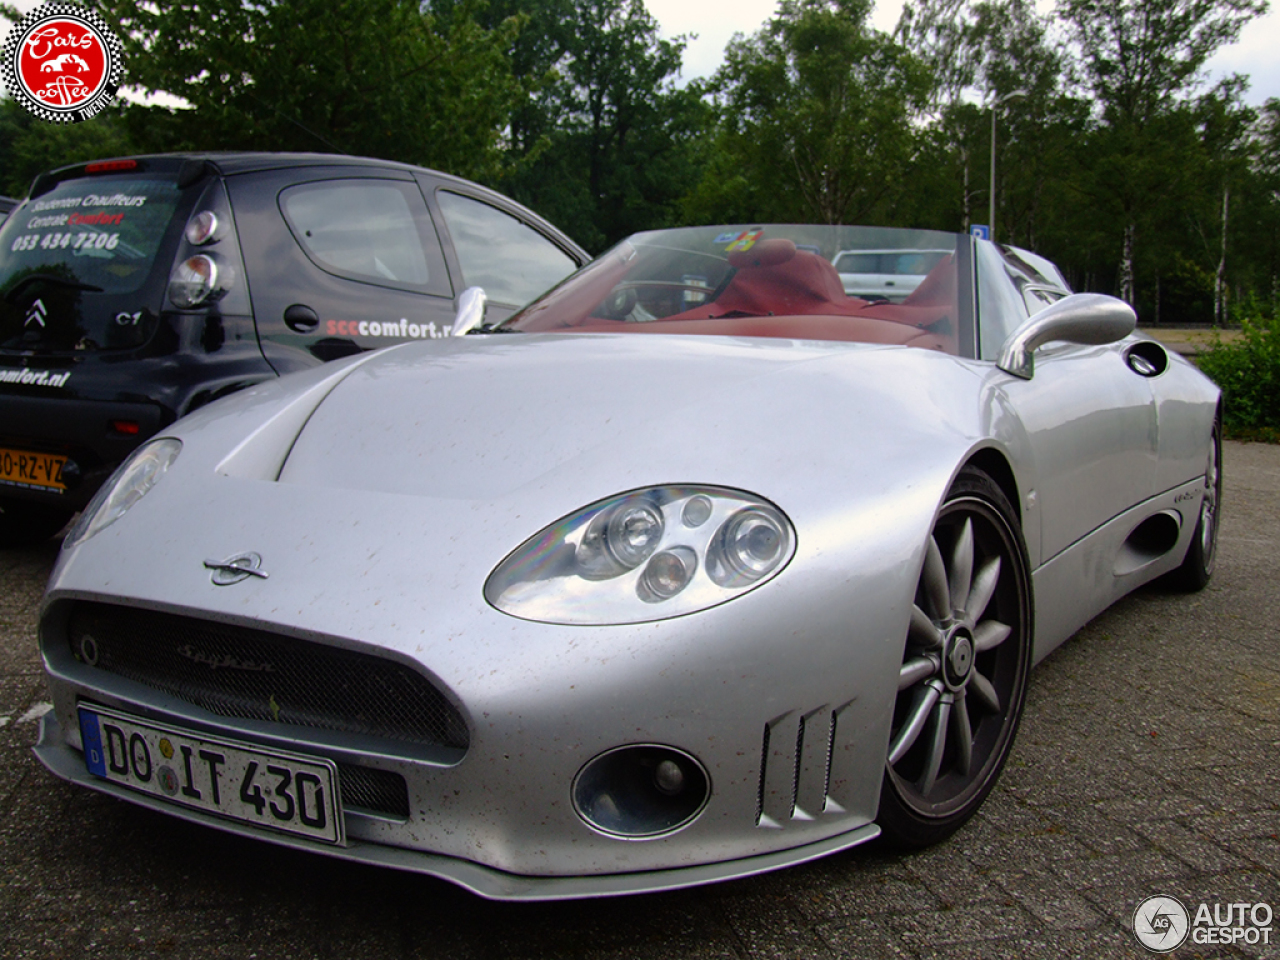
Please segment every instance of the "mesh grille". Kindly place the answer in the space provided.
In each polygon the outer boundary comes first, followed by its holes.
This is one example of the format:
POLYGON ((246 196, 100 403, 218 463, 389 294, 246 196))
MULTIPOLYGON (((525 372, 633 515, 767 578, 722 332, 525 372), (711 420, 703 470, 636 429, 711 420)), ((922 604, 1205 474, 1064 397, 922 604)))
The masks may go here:
POLYGON ((407 788, 404 778, 394 772, 340 763, 337 765, 341 787, 343 808, 356 807, 405 819, 409 818, 409 804, 407 788))
POLYGON ((461 715, 427 679, 403 665, 389 660, 263 631, 168 614, 100 604, 77 604, 70 618, 68 636, 73 656, 100 669, 152 687, 219 715, 465 749, 470 737, 461 715))

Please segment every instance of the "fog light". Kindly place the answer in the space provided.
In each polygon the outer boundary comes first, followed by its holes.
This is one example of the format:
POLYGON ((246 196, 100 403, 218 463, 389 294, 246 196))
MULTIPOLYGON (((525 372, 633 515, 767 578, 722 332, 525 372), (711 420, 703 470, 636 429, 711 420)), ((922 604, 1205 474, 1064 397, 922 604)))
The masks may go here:
POLYGON ((685 783, 685 776, 680 766, 672 760, 664 760, 658 764, 655 770, 654 777, 655 786, 663 793, 669 796, 675 796, 683 791, 685 783))
POLYGON ((601 833, 624 839, 647 839, 671 834, 693 822, 706 806, 710 795, 710 780, 701 764, 689 754, 669 747, 654 745, 632 745, 613 749, 593 759, 579 772, 572 789, 575 810, 588 825, 601 833))

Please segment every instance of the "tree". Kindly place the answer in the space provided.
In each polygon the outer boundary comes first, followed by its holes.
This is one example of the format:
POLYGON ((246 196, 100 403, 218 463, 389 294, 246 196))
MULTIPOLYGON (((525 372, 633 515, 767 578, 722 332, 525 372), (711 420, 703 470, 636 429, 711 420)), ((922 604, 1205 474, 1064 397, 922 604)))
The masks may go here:
POLYGON ((133 135, 147 149, 287 149, 364 154, 439 167, 468 177, 498 176, 503 162, 499 137, 521 95, 504 54, 516 25, 485 31, 469 16, 467 4, 448 18, 422 12, 416 0, 171 0, 158 4, 142 0, 99 0, 99 8, 124 42, 129 82, 148 93, 165 93, 185 101, 192 109, 133 108, 124 113, 133 135))
POLYGON ((565 10, 562 0, 527 0, 518 11, 529 18, 526 32, 539 38, 515 49, 522 70, 541 75, 530 100, 518 111, 510 142, 514 172, 497 185, 558 223, 588 248, 598 250, 637 230, 671 225, 679 220, 678 202, 697 178, 696 142, 707 126, 708 112, 697 83, 680 90, 673 81, 681 69, 684 41, 660 39, 658 25, 639 0, 580 0, 565 10), (541 27, 554 16, 557 23, 544 33, 541 27))
POLYGON ((1138 292, 1135 268, 1139 235, 1170 194, 1170 176, 1179 174, 1180 147, 1189 143, 1184 96, 1199 83, 1206 60, 1223 44, 1235 39, 1246 20, 1266 10, 1265 0, 1062 0, 1060 9, 1074 37, 1086 82, 1099 107, 1101 126, 1093 144, 1100 161, 1093 183, 1093 197, 1099 213, 1112 216, 1121 226, 1119 294, 1134 303, 1138 292))
POLYGON ((0 101, 0 177, 0 193, 16 197, 25 195, 34 177, 44 171, 72 163, 138 152, 137 148, 123 122, 118 108, 110 108, 88 122, 71 124, 50 123, 36 118, 14 100, 4 96, 0 101))
POLYGON ((832 224, 890 219, 895 199, 902 190, 917 147, 912 118, 925 104, 931 82, 926 67, 893 39, 870 26, 871 0, 783 0, 776 16, 755 36, 732 40, 714 84, 720 115, 717 155, 689 205, 690 212, 735 209, 742 219, 811 220, 832 224))

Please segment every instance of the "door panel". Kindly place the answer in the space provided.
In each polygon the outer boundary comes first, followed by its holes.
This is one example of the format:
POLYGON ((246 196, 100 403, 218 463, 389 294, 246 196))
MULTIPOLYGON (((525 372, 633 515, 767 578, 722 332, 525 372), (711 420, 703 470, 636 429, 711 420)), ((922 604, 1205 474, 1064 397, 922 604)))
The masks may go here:
POLYGON ((446 336, 454 314, 453 292, 437 233, 419 188, 411 176, 336 168, 279 171, 227 178, 261 342, 268 359, 280 373, 409 339, 446 336))
POLYGON ((1131 506, 1149 497, 1154 490, 1159 446, 1157 410, 1149 381, 1130 370, 1122 355, 1123 344, 1094 347, 1054 345, 1037 352, 1034 377, 1028 381, 1012 381, 1004 391, 1019 413, 1027 432, 1038 482, 1036 500, 1041 526, 1041 563, 1047 560, 1131 506))

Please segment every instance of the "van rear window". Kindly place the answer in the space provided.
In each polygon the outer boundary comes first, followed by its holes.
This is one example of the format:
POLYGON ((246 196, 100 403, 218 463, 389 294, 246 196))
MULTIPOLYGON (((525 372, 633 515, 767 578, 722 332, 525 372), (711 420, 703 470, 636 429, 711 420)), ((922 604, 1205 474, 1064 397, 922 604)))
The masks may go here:
POLYGON ((26 277, 42 274, 80 285, 80 289, 112 294, 130 293, 139 289, 148 276, 181 194, 175 181, 132 177, 98 177, 65 181, 14 213, 0 232, 0 294, 9 292, 26 277))

